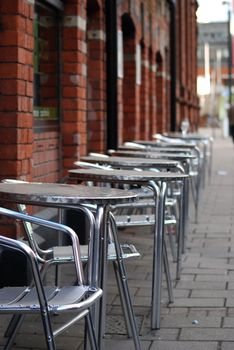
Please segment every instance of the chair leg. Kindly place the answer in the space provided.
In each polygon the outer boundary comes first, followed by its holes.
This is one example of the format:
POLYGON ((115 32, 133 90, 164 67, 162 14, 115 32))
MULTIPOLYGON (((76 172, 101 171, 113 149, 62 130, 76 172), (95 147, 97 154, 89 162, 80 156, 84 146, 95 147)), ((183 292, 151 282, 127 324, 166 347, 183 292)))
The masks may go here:
POLYGON ((20 314, 22 315, 13 315, 13 316, 4 335, 4 336, 8 338, 5 347, 4 345, 4 350, 8 350, 11 348, 16 336, 17 332, 19 329, 22 323, 25 316, 25 315, 20 314))
POLYGON ((44 309, 41 309, 41 314, 44 331, 45 338, 48 350, 56 350, 55 342, 54 341, 54 337, 51 325, 50 316, 47 309, 46 308, 42 308, 44 309))
POLYGON ((176 227, 176 225, 168 225, 168 235, 171 251, 173 262, 176 262, 177 261, 176 250, 175 238, 174 227, 176 227))
POLYGON ((86 315, 86 319, 88 334, 91 347, 92 350, 98 350, 97 340, 96 338, 94 329, 93 324, 92 322, 90 313, 89 313, 86 315))
POLYGON ((17 324, 18 320, 22 315, 14 314, 11 319, 6 330, 4 334, 4 337, 11 337, 12 333, 14 330, 17 324))
POLYGON ((129 323, 129 319, 128 314, 126 303, 123 290, 123 285, 122 287, 123 282, 121 278, 119 268, 118 270, 118 265, 115 260, 114 262, 113 260, 113 266, 117 283, 119 294, 123 311, 125 323, 129 339, 130 338, 132 337, 131 326, 129 323))
POLYGON ((125 307, 126 305, 126 314, 133 339, 134 344, 136 350, 141 350, 141 346, 139 338, 139 336, 136 324, 135 316, 133 310, 132 303, 129 291, 124 264, 121 254, 119 243, 117 235, 117 229, 114 218, 111 218, 110 223, 111 221, 111 227, 115 245, 117 259, 116 260, 116 268, 119 274, 119 280, 120 278, 123 293, 123 297, 125 301, 124 306, 125 307))
POLYGON ((201 186, 200 182, 200 178, 199 175, 197 179, 193 179, 193 177, 191 177, 191 182, 190 180, 192 196, 194 202, 195 214, 195 223, 199 222, 198 221, 198 214, 199 198, 200 186, 201 186))
POLYGON ((164 239, 163 244, 163 258, 165 273, 167 284, 168 294, 169 298, 169 302, 172 303, 174 302, 173 290, 172 285, 170 273, 169 264, 168 258, 166 245, 164 239))
POLYGON ((123 265, 123 261, 117 259, 117 261, 115 262, 117 273, 120 274, 121 286, 122 284, 123 297, 125 301, 123 304, 123 308, 126 309, 125 314, 125 316, 127 320, 127 326, 131 333, 129 332, 132 335, 136 350, 140 350, 141 348, 136 322, 132 306, 131 298, 130 295, 127 281, 126 276, 125 270, 123 265))

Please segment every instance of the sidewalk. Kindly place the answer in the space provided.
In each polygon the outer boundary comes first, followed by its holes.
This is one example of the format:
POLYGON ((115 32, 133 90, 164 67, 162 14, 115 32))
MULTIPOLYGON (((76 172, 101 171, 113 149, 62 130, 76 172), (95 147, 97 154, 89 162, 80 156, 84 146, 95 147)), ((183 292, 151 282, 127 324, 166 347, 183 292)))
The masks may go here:
MULTIPOLYGON (((194 214, 192 202, 190 208, 189 234, 187 238, 187 248, 183 258, 181 280, 174 283, 174 292, 175 300, 174 304, 167 305, 168 298, 164 281, 162 301, 162 316, 161 329, 156 331, 150 331, 150 315, 152 252, 152 246, 153 240, 150 228, 124 231, 120 233, 122 240, 134 243, 142 254, 142 258, 126 262, 126 268, 135 311, 140 333, 143 350, 233 350, 234 346, 234 207, 234 149, 231 139, 221 139, 219 130, 215 130, 212 175, 210 183, 206 180, 206 185, 201 194, 198 225, 194 221, 194 214)), ((121 307, 113 271, 111 264, 109 266, 107 320, 105 343, 105 350, 134 350, 133 341, 127 338, 121 307)), ((40 319, 31 316, 26 318, 16 339, 15 349, 45 349, 44 339, 40 319)), ((82 340, 83 328, 82 324, 72 328, 56 339, 58 349, 65 350, 82 350, 82 340), (77 342, 77 329, 81 335, 77 342)), ((0 347, 3 343, 3 327, 5 323, 1 317, 0 328, 0 347)), ((175 274, 175 264, 171 263, 173 281, 175 274)), ((53 316, 53 322, 59 322, 59 317, 53 316)), ((72 274, 67 269, 67 278, 72 274)))
MULTIPOLYGON (((152 262, 150 253, 152 248, 152 237, 150 232, 144 229, 144 234, 139 228, 137 233, 133 234, 130 240, 135 243, 139 251, 143 253, 143 258, 126 264, 130 286, 133 296, 134 309, 136 310, 137 319, 140 324, 142 344, 144 350, 230 350, 234 348, 234 334, 233 330, 234 324, 234 149, 231 139, 221 139, 220 130, 201 130, 201 132, 208 133, 214 136, 214 153, 211 182, 206 181, 206 188, 202 191, 199 209, 199 222, 195 225, 193 208, 191 203, 189 232, 186 253, 183 257, 181 280, 175 283, 174 293, 175 303, 167 306, 167 294, 165 289, 163 293, 163 303, 161 329, 157 331, 150 331, 150 298, 151 278, 150 271, 152 262)), ((107 342, 107 349, 118 349, 125 350, 134 348, 129 341, 120 341, 121 337, 116 341, 107 342)), ((114 279, 109 299, 112 306, 112 314, 116 313, 116 308, 120 305, 117 296, 114 292, 114 279)), ((172 272, 175 276, 175 267, 172 262, 172 272)))

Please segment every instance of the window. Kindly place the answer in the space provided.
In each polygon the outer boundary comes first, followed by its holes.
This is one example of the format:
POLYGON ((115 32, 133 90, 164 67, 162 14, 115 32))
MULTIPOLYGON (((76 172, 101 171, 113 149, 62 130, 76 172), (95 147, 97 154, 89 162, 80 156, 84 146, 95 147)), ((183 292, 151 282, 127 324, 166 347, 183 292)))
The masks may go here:
POLYGON ((34 104, 33 108, 34 124, 34 128, 36 132, 51 130, 57 130, 59 125, 59 22, 58 11, 51 7, 36 3, 35 9, 34 30, 34 104))

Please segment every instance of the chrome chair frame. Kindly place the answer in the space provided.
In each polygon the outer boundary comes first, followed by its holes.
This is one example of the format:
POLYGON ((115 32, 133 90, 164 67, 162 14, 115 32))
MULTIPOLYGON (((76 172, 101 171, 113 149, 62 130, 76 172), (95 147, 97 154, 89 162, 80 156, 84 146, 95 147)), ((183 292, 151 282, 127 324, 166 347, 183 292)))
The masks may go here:
POLYGON ((7 338, 7 342, 4 348, 5 350, 10 349, 16 335, 17 331, 21 325, 24 315, 29 314, 39 314, 41 315, 47 349, 52 350, 56 349, 54 338, 85 316, 86 319, 89 337, 92 349, 98 350, 97 340, 95 336, 93 324, 90 312, 90 309, 102 295, 102 290, 87 283, 85 284, 80 252, 79 240, 77 235, 72 229, 65 225, 60 224, 29 215, 22 214, 5 208, 0 208, 0 215, 42 226, 64 233, 70 237, 72 244, 74 263, 77 281, 76 285, 68 286, 64 286, 60 288, 57 286, 49 287, 45 287, 43 283, 43 277, 41 271, 41 267, 42 259, 28 245, 20 241, 0 236, 0 248, 7 249, 23 253, 27 259, 32 272, 33 280, 31 284, 25 287, 4 287, 0 289, 0 314, 12 314, 13 317, 5 334, 7 338), (78 314, 65 324, 55 330, 52 329, 50 314, 55 313, 76 313, 78 314))

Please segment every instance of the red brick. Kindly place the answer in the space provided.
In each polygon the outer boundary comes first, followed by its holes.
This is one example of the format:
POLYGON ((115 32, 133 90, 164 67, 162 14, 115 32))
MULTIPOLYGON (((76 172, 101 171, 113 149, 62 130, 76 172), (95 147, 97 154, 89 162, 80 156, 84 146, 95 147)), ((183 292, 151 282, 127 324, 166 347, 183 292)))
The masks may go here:
POLYGON ((64 73, 77 74, 81 74, 82 72, 82 66, 80 64, 74 63, 65 63, 63 67, 63 71, 64 73))

